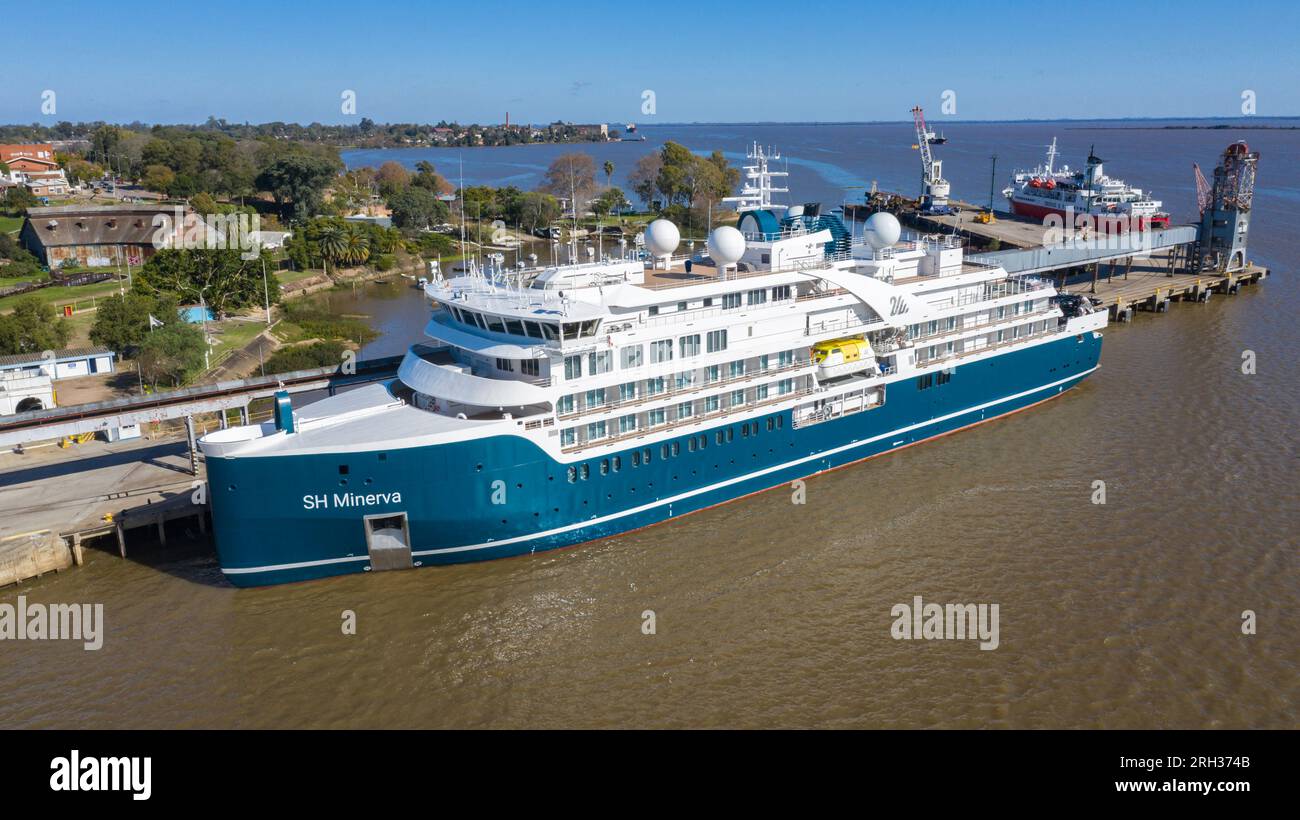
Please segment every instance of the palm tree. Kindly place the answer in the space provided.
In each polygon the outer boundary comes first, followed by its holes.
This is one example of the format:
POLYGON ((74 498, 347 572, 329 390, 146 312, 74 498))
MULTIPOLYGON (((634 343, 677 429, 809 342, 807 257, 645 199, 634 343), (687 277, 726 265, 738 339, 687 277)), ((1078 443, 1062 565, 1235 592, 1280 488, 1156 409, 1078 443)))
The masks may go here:
POLYGON ((320 254, 325 265, 325 271, 328 276, 328 263, 333 260, 337 266, 338 262, 343 258, 347 250, 347 240, 342 229, 338 225, 328 224, 321 227, 318 234, 318 241, 320 254))
POLYGON ((615 166, 613 162, 607 159, 603 164, 603 169, 607 179, 607 187, 612 186, 612 174, 615 170, 615 166))
POLYGON ((350 225, 344 232, 345 245, 342 256, 343 261, 351 265, 358 265, 367 261, 370 255, 369 237, 355 226, 350 225))

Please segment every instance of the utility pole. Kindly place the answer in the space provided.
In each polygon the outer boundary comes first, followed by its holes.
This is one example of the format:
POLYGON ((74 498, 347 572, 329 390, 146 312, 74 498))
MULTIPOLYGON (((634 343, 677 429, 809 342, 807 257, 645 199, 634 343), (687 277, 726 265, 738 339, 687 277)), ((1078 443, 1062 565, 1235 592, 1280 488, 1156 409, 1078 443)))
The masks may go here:
POLYGON ((264 293, 266 320, 268 327, 271 325, 271 316, 269 306, 269 292, 266 269, 265 259, 263 255, 261 259, 264 293))
POLYGON ((990 215, 992 215, 994 207, 994 193, 996 185, 996 169, 997 155, 995 154, 991 156, 992 163, 990 187, 989 205, 988 207, 990 215))

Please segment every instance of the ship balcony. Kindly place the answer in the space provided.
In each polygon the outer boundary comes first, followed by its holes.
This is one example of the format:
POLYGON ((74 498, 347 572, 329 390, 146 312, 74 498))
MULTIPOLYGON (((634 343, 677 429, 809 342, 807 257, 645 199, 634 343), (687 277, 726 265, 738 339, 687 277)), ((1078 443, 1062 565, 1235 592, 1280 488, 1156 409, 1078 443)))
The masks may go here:
MULTIPOLYGON (((556 414, 557 418, 563 421, 585 416, 635 409, 645 409, 643 405, 672 400, 681 401, 684 396, 710 392, 724 388, 733 389, 738 385, 745 386, 758 382, 774 381, 773 377, 783 375, 790 376, 811 373, 813 363, 806 359, 797 359, 790 364, 749 371, 742 375, 730 376, 711 381, 697 380, 678 386, 674 382, 661 391, 654 393, 640 392, 634 397, 626 399, 613 399, 597 405, 585 406, 575 406, 575 410, 556 414)), ((665 382, 670 379, 665 375, 665 382)))
POLYGON ((457 362, 448 350, 416 344, 406 355, 398 371, 398 378, 416 392, 448 402, 483 407, 518 408, 550 403, 549 379, 516 379, 494 378, 476 374, 470 366, 457 362))

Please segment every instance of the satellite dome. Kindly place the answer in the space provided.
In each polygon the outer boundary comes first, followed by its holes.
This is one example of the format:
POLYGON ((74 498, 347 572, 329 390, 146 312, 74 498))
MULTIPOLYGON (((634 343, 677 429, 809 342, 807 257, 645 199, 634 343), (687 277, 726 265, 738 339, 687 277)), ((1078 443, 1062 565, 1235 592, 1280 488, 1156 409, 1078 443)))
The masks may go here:
POLYGON ((680 243, 680 232, 676 225, 666 219, 656 219, 645 228, 645 243, 655 257, 663 257, 670 256, 677 248, 680 243))
POLYGON ((893 214, 881 211, 873 214, 867 219, 864 229, 864 237, 870 246, 876 249, 881 249, 891 246, 897 242, 901 235, 901 226, 898 220, 893 214))
POLYGON ((805 207, 802 205, 793 205, 788 208, 785 215, 787 218, 802 217, 805 212, 805 207))
POLYGON ((720 267, 724 267, 735 264, 744 254, 746 247, 745 239, 739 230, 730 226, 721 226, 716 228, 709 234, 706 245, 710 256, 720 267))

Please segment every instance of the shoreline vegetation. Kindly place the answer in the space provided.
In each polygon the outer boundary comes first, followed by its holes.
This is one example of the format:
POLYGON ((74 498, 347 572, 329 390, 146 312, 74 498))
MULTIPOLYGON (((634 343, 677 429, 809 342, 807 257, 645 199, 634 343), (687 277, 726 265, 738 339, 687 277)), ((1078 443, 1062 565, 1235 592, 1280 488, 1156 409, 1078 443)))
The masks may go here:
POLYGON ((432 262, 446 275, 473 264, 552 264, 579 255, 637 249, 636 239, 649 221, 662 216, 680 225, 683 249, 701 246, 709 226, 734 222, 736 215, 720 203, 739 184, 740 172, 718 151, 702 156, 675 142, 647 148, 627 175, 629 192, 613 185, 614 162, 598 162, 579 145, 554 159, 536 190, 479 185, 457 189, 427 160, 408 167, 389 159, 374 167, 345 168, 336 145, 277 137, 254 128, 210 121, 204 126, 71 126, 0 127, 0 140, 49 139, 75 193, 43 203, 23 188, 12 186, 0 200, 0 286, 17 286, 0 299, 0 355, 25 354, 69 346, 104 345, 119 354, 120 369, 140 376, 103 385, 117 395, 334 364, 378 335, 362 318, 329 316, 327 301, 311 295, 397 276, 414 284, 433 273, 432 262), (84 268, 111 275, 93 284, 63 287, 55 274, 84 270, 73 261, 53 272, 18 242, 17 231, 30 208, 45 204, 92 207, 143 200, 185 207, 202 217, 246 214, 260 218, 260 230, 288 231, 282 245, 250 262, 235 248, 159 248, 133 269, 84 268), (192 319, 199 304, 211 311, 206 320, 192 319))
POLYGON ((385 148, 454 147, 493 147, 527 144, 577 144, 616 141, 622 137, 621 127, 602 123, 583 124, 559 121, 543 124, 464 124, 445 120, 434 123, 378 123, 364 117, 356 124, 236 123, 210 116, 204 123, 151 124, 137 121, 123 124, 61 121, 53 125, 31 124, 0 124, 0 143, 58 142, 93 139, 94 134, 106 127, 137 134, 155 134, 171 132, 193 135, 220 135, 236 141, 280 141, 307 145, 328 146, 341 150, 357 150, 385 148))

